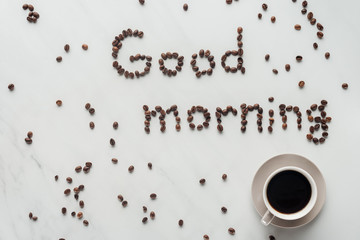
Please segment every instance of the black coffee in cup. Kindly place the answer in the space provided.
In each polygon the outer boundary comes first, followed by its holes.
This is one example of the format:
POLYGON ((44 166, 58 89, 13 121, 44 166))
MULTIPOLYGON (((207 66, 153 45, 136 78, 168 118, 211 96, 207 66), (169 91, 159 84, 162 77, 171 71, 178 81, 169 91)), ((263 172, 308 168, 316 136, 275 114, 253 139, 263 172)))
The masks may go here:
POLYGON ((274 209, 281 213, 289 214, 298 212, 302 210, 308 203, 311 197, 312 192, 310 183, 304 175, 299 172, 292 170, 285 170, 274 175, 270 181, 266 190, 267 197, 270 204, 274 209))

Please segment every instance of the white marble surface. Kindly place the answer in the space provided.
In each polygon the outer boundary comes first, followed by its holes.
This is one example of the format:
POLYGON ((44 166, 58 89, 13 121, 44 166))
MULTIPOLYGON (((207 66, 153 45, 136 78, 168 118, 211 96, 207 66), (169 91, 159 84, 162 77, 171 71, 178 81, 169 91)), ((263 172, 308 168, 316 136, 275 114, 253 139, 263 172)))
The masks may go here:
POLYGON ((317 40, 315 29, 300 12, 302 2, 272 1, 266 13, 261 10, 262 1, 241 0, 230 5, 225 5, 225 0, 189 1, 189 12, 182 11, 183 1, 149 0, 142 7, 137 0, 105 1, 76 0, 49 1, 41 0, 31 2, 41 15, 37 25, 26 22, 27 11, 22 10, 23 1, 1 0, 0 37, 0 239, 77 239, 201 239, 205 233, 212 239, 267 239, 268 234, 274 234, 277 239, 303 240, 308 239, 357 239, 360 234, 359 210, 360 164, 358 151, 360 88, 358 77, 360 32, 358 27, 360 3, 354 0, 341 1, 329 0, 309 1, 308 8, 325 27, 323 40, 317 40), (312 160, 321 169, 327 184, 327 200, 322 212, 314 221, 302 228, 291 230, 263 226, 252 204, 250 190, 252 179, 257 169, 270 157, 283 153, 298 153, 312 160), (282 103, 298 105, 303 112, 313 103, 319 103, 321 99, 327 99, 329 104, 326 110, 333 120, 329 127, 329 140, 319 147, 309 143, 304 139, 310 123, 304 120, 303 130, 297 131, 294 116, 289 116, 289 130, 283 131, 277 113, 273 134, 257 133, 254 114, 249 116, 249 126, 245 135, 240 132, 240 116, 224 118, 224 133, 220 136, 216 130, 215 107, 220 106, 260 103, 266 112, 282 103), (120 53, 119 62, 133 70, 143 66, 143 62, 131 64, 127 59, 130 54, 143 53, 153 56, 151 72, 144 78, 137 80, 125 80, 112 68, 111 43, 115 35, 128 28, 144 30, 144 39, 126 39, 120 53), (176 132, 172 118, 167 121, 168 131, 160 134, 158 122, 153 120, 150 135, 146 135, 143 129, 143 104, 169 106, 177 103, 183 121, 181 133, 176 132), (220 57, 227 50, 236 48, 236 29, 239 25, 244 28, 244 55, 246 74, 226 74, 220 65, 220 57), (191 55, 201 48, 212 50, 217 64, 213 76, 197 79, 189 66, 191 55), (200 103, 210 109, 213 118, 208 130, 191 132, 185 121, 187 108, 200 103), (164 77, 158 69, 157 61, 161 52, 176 51, 185 56, 183 71, 174 78, 164 77), (85 201, 84 216, 91 224, 85 228, 81 221, 61 214, 61 207, 66 206, 70 212, 80 210, 73 197, 64 197, 63 190, 83 183, 86 190, 79 195, 85 201), (145 225, 141 223, 143 205, 156 212, 156 219, 145 225), (94 166, 88 175, 74 173, 74 167, 92 161, 94 166), (96 108, 96 115, 90 116, 83 107, 88 101, 96 108), (24 139, 28 130, 34 131, 33 145, 25 144, 24 139), (128 207, 123 209, 116 196, 120 193, 129 201, 128 207), (27 214, 31 211, 39 218, 37 222, 30 221, 27 214), (306 81, 306 87, 300 91, 296 83, 300 80, 306 81), (152 202, 148 195, 153 192, 158 193, 158 199, 152 202), (292 69, 288 74, 284 69, 284 63, 291 63, 292 69), (228 226, 236 228, 236 236, 227 233, 228 226), (72 48, 68 54, 64 52, 63 47, 68 42, 72 48), (112 121, 119 121, 119 130, 112 130, 112 121), (206 186, 200 186, 197 181, 203 177, 207 179, 206 186), (303 63, 296 63, 295 58, 300 53, 304 58, 303 63), (127 167, 132 164, 136 167, 133 174, 128 174, 127 167), (302 24, 302 31, 294 31, 293 24, 302 24), (349 89, 345 91, 340 87, 343 82, 349 82, 349 89), (11 93, 7 88, 9 83, 15 83, 15 90, 11 93), (319 42, 319 49, 315 51, 311 46, 314 41, 319 42), (113 149, 109 144, 111 136, 117 141, 113 149), (70 175, 74 181, 70 186, 64 179, 70 175), (220 212, 221 205, 229 208, 226 215, 220 212), (181 217, 185 222, 182 229, 176 224, 181 217), (331 52, 331 58, 325 61, 324 54, 327 50, 331 52), (59 55, 63 56, 63 63, 57 63, 54 59, 59 55), (146 163, 152 161, 154 170, 148 171, 146 163), (266 53, 272 54, 269 62, 263 61, 266 53), (269 21, 273 14, 278 19, 274 25, 269 21), (90 49, 85 52, 80 48, 86 42, 90 49), (60 109, 55 103, 58 98, 64 102, 60 109), (224 172, 229 176, 225 183, 220 178, 224 172), (97 126, 91 131, 88 125, 92 120, 97 126), (280 69, 277 77, 270 72, 274 68, 280 69), (111 157, 118 157, 118 165, 112 164, 111 157), (257 12, 263 12, 263 20, 257 20, 257 12), (275 96, 274 104, 267 101, 269 96, 275 96), (60 177, 58 182, 53 181, 56 174, 60 177))

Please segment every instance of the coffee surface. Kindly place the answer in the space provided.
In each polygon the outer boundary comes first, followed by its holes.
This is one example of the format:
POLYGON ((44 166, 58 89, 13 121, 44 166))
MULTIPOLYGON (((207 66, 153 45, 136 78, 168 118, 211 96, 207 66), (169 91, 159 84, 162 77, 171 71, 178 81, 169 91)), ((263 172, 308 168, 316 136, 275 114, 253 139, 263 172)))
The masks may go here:
POLYGON ((291 170, 287 170, 279 173, 274 176, 270 181, 267 188, 267 197, 270 204, 274 209, 282 213, 288 214, 295 213, 303 209, 308 203, 311 197, 312 192, 310 183, 304 175, 296 171, 291 170))

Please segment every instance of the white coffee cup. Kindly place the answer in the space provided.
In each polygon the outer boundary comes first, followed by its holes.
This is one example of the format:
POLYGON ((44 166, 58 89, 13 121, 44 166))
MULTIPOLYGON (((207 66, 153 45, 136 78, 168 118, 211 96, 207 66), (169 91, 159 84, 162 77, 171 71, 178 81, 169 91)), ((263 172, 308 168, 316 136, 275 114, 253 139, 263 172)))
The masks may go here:
POLYGON ((285 220, 296 220, 301 218, 308 214, 313 208, 316 202, 317 198, 317 189, 315 181, 309 173, 302 169, 294 166, 287 166, 278 169, 271 173, 267 179, 264 185, 263 192, 263 199, 267 209, 267 211, 264 215, 261 221, 265 226, 269 225, 275 217, 285 220), (268 185, 272 178, 276 175, 281 172, 285 171, 288 170, 296 171, 300 173, 305 176, 310 184, 311 188, 311 196, 309 201, 305 207, 299 211, 294 213, 286 214, 287 213, 282 213, 273 208, 269 202, 267 195, 267 191, 268 185))

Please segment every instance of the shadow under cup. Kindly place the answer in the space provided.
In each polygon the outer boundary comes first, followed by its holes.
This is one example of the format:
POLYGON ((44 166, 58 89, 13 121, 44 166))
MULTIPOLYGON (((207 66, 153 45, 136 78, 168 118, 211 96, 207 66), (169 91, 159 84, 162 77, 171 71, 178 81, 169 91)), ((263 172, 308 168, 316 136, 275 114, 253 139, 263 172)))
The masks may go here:
POLYGON ((311 175, 304 170, 297 167, 289 166, 278 169, 269 176, 264 185, 263 196, 265 204, 268 210, 263 219, 263 224, 268 225, 274 217, 277 217, 286 220, 295 220, 303 217, 311 211, 315 204, 317 196, 317 192, 316 185, 311 175))

